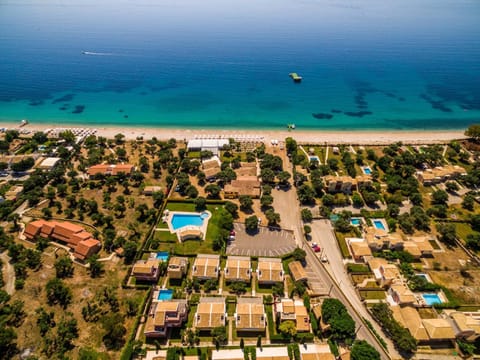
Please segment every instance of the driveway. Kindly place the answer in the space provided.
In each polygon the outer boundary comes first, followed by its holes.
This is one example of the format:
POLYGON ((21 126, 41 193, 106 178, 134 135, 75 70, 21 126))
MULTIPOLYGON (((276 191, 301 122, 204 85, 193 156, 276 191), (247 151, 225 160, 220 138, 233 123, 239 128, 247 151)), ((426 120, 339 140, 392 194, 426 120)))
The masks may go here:
POLYGON ((10 295, 14 294, 15 288, 15 274, 13 266, 9 263, 10 259, 8 256, 6 251, 0 254, 0 259, 2 260, 3 266, 3 271, 5 283, 5 291, 10 295))
POLYGON ((227 255, 255 256, 279 257, 293 251, 296 247, 295 241, 291 231, 281 230, 272 230, 267 227, 261 226, 256 234, 252 235, 248 234, 245 230, 245 225, 241 223, 235 223, 234 227, 236 234, 235 239, 228 244, 226 251, 227 255))

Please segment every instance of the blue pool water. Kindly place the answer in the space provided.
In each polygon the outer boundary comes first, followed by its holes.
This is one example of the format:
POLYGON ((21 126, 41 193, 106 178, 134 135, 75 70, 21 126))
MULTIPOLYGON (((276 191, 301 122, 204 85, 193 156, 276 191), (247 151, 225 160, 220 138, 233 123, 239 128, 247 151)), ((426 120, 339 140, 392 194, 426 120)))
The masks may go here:
POLYGON ((357 226, 361 224, 361 219, 357 218, 352 218, 350 222, 351 224, 352 225, 357 226))
POLYGON ((365 174, 370 175, 371 175, 372 172, 371 171, 370 167, 364 167, 363 170, 365 174))
POLYGON ((201 213, 203 214, 175 214, 172 216, 171 223, 174 231, 185 226, 202 226, 203 224, 203 219, 208 215, 201 213))
POLYGON ((443 303, 438 294, 422 294, 423 299, 424 299, 426 304, 431 306, 431 305, 443 303))
POLYGON ((158 259, 164 261, 164 262, 168 260, 169 254, 168 252, 157 252, 156 255, 156 259, 158 259))
POLYGON ((378 220, 374 220, 373 223, 373 224, 377 229, 386 230, 386 229, 382 221, 378 220))
POLYGON ((416 276, 423 278, 427 281, 429 281, 429 280, 426 274, 417 274, 416 276))
POLYGON ((309 157, 310 161, 319 161, 319 157, 317 156, 311 156, 309 157))
POLYGON ((161 291, 160 289, 157 299, 162 301, 167 300, 168 300, 172 299, 173 295, 173 290, 167 289, 162 289, 161 291))

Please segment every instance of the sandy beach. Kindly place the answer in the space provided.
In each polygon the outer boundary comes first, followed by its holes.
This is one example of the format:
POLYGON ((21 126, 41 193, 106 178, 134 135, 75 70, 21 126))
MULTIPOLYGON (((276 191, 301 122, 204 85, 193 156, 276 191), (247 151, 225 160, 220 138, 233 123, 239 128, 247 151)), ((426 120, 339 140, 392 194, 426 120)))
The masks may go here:
MULTIPOLYGON (((410 144, 423 144, 444 143, 452 140, 465 138, 463 130, 427 131, 332 131, 310 130, 279 130, 209 129, 148 128, 124 127, 120 128, 116 127, 81 127, 85 129, 96 129, 96 135, 112 139, 116 134, 121 133, 129 140, 139 137, 146 139, 156 138, 162 140, 173 138, 180 140, 188 140, 196 138, 214 138, 262 137, 264 142, 269 143, 273 140, 281 141, 288 137, 294 137, 299 143, 310 144, 355 144, 376 145, 387 144, 399 141, 410 144)), ((60 126, 56 124, 29 124, 20 128, 16 123, 0 123, 0 127, 11 129, 22 129, 32 131, 43 131, 47 129, 62 128, 69 129, 80 128, 80 126, 60 126)))

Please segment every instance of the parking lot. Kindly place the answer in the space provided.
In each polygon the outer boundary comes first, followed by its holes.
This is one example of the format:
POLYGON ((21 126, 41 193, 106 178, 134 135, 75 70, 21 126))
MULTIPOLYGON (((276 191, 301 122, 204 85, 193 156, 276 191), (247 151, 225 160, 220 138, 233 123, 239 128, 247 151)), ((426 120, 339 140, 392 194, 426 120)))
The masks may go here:
POLYGON ((236 234, 235 239, 228 244, 226 253, 229 255, 252 256, 257 256, 278 257, 292 252, 296 247, 293 232, 285 230, 272 230, 267 227, 259 227, 259 231, 253 235, 246 233, 244 224, 238 223, 234 223, 234 229, 236 234))

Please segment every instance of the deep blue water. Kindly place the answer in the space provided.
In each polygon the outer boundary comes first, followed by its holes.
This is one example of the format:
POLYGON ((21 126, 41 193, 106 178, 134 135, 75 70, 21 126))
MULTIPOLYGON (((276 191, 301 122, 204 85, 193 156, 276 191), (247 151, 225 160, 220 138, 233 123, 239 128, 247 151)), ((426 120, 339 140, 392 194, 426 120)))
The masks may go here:
POLYGON ((63 0, 0 0, 0 121, 18 121, 25 118, 34 123, 76 124, 80 125, 171 126, 190 128, 285 128, 286 123, 294 123, 300 128, 323 129, 460 129, 480 119, 480 2, 476 0, 304 0, 204 0, 127 0, 121 1, 63 0), (297 71, 304 79, 301 84, 294 84, 288 75, 297 71))

